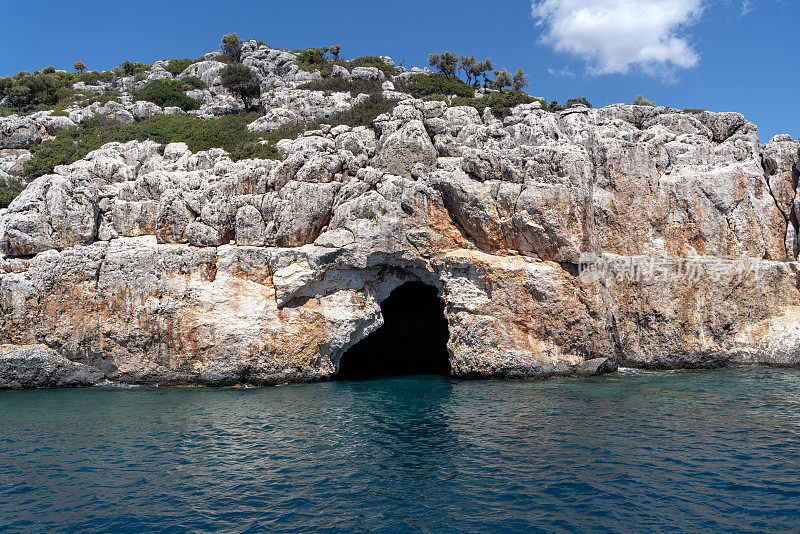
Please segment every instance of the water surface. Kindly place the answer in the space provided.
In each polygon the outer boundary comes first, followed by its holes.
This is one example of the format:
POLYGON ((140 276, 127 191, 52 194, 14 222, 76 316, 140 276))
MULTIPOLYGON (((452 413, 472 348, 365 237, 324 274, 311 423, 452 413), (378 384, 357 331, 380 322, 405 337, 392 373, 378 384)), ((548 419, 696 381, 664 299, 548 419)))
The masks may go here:
POLYGON ((463 381, 431 376, 297 385, 257 389, 93 388, 82 390, 0 392, 0 532, 97 532, 301 532, 796 532, 800 531, 800 370, 761 369, 666 373, 624 372, 605 377, 532 381, 463 381))

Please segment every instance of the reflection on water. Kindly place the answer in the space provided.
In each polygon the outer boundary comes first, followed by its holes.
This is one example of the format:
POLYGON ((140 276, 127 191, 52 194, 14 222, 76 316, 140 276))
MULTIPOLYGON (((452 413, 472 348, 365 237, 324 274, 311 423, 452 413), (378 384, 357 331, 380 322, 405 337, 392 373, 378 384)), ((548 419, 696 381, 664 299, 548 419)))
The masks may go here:
POLYGON ((337 382, 256 389, 93 388, 89 390, 0 392, 0 531, 125 532, 158 531, 412 531, 482 532, 589 531, 797 532, 800 523, 800 372, 794 370, 744 369, 671 373, 626 372, 605 377, 535 381, 455 381, 440 377, 412 377, 354 382, 337 382))

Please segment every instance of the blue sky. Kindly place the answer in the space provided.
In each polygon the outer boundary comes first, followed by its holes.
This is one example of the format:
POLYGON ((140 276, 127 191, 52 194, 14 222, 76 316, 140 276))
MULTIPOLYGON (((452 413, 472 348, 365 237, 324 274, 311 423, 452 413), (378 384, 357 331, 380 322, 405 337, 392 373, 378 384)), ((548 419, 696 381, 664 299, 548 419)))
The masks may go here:
POLYGON ((222 33, 236 32, 243 38, 256 38, 278 48, 299 48, 341 43, 343 56, 389 55, 408 66, 426 66, 429 52, 446 50, 493 58, 495 64, 512 70, 522 66, 531 77, 530 93, 552 100, 584 95, 596 106, 632 101, 639 93, 665 106, 742 112, 758 126, 762 142, 781 132, 800 138, 800 47, 797 40, 800 3, 794 0, 537 0, 532 7, 531 0, 467 0, 383 2, 374 0, 311 1, 196 1, 140 0, 136 2, 55 1, 19 2, 1 1, 5 23, 0 39, 4 52, 0 60, 0 75, 50 66, 67 69, 77 59, 98 70, 110 68, 127 59, 148 62, 167 57, 195 57, 216 47, 222 33))

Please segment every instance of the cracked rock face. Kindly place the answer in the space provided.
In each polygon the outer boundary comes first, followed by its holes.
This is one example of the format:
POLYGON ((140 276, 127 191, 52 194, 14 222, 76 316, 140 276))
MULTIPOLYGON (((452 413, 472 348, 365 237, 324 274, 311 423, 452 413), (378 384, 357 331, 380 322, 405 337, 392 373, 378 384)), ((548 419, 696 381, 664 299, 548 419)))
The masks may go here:
MULTIPOLYGON (((738 114, 689 114, 670 109, 616 105, 601 109, 573 108, 557 115, 525 104, 504 118, 438 102, 404 100, 369 127, 330 126, 278 144, 283 160, 232 160, 220 149, 191 154, 182 142, 161 147, 151 142, 112 143, 33 182, 0 216, 0 343, 21 346, 44 344, 66 360, 91 367, 108 379, 142 383, 263 384, 331 378, 346 350, 383 324, 379 304, 404 282, 421 281, 437 289, 445 304, 451 372, 455 375, 523 377, 597 374, 623 365, 644 368, 711 367, 749 363, 797 366, 800 362, 800 292, 797 273, 800 143, 786 136, 761 145, 755 127, 738 114), (588 257, 626 267, 586 278, 579 267, 588 257), (758 271, 741 274, 741 264, 757 262, 758 271)), ((261 65, 263 80, 287 75, 293 63, 253 50, 249 63, 261 65)))

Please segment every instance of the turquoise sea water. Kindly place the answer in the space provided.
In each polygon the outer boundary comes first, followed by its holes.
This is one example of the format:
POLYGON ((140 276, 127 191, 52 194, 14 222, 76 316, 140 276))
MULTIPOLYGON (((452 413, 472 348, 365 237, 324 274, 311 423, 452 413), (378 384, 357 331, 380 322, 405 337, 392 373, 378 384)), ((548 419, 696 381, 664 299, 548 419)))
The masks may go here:
POLYGON ((605 377, 532 381, 464 381, 430 376, 298 385, 257 389, 97 388, 82 390, 0 392, 0 532, 577 532, 798 532, 800 528, 800 371, 755 368, 720 371, 651 373, 625 372, 605 377))

